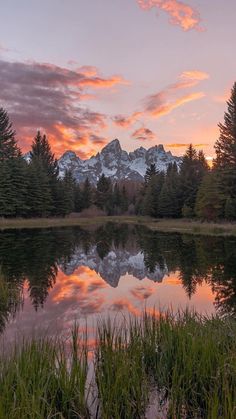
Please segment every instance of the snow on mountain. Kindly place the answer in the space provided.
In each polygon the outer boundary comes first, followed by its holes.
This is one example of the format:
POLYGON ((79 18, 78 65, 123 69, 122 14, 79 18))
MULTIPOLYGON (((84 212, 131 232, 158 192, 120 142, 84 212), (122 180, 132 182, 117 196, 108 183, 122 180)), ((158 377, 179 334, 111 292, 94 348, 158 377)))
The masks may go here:
POLYGON ((66 151, 58 161, 60 171, 60 175, 62 178, 67 170, 71 170, 77 182, 84 182, 88 176, 91 183, 95 184, 103 173, 106 177, 110 177, 113 181, 120 180, 126 180, 143 181, 147 167, 152 163, 154 163, 159 171, 166 171, 169 164, 175 162, 179 165, 182 158, 173 156, 170 152, 165 152, 163 145, 157 145, 148 149, 141 147, 129 153, 123 150, 118 139, 115 139, 106 145, 97 155, 85 160, 80 159, 73 151, 66 151))
POLYGON ((168 275, 168 270, 167 266, 161 268, 158 264, 151 273, 145 265, 144 259, 144 255, 141 250, 133 252, 124 249, 120 250, 114 247, 110 251, 103 259, 99 257, 96 246, 92 246, 86 254, 82 247, 77 247, 69 262, 61 263, 60 266, 61 270, 67 275, 72 275, 80 266, 86 266, 100 275, 102 279, 106 281, 111 287, 117 287, 121 276, 129 274, 140 280, 147 278, 155 282, 162 282, 165 275, 168 275))

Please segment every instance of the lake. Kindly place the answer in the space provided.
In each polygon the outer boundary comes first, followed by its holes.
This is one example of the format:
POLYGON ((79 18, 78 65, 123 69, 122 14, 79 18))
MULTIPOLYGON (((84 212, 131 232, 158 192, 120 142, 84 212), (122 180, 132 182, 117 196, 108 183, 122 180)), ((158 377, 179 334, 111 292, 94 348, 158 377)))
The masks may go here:
POLYGON ((173 311, 190 307, 203 314, 209 315, 217 313, 221 316, 236 313, 236 238, 196 236, 153 232, 141 226, 130 226, 109 223, 103 226, 95 226, 85 229, 79 227, 55 229, 15 230, 8 230, 0 233, 0 249, 1 289, 5 296, 0 304, 0 331, 5 340, 10 341, 22 335, 27 336, 46 332, 52 335, 63 335, 68 333, 74 322, 78 321, 82 328, 86 324, 91 342, 93 341, 93 331, 97 321, 102 317, 122 315, 128 312, 139 316, 143 311, 164 310, 171 307, 173 311))

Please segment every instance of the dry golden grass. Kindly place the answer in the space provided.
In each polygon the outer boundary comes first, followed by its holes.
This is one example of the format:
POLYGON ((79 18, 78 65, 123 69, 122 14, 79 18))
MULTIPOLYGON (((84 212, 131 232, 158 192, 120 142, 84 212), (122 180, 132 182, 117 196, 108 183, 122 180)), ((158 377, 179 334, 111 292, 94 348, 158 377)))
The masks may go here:
POLYGON ((125 216, 106 216, 84 217, 77 216, 61 218, 44 218, 22 219, 0 219, 0 230, 9 229, 36 228, 50 228, 55 227, 78 226, 85 227, 98 224, 103 224, 108 222, 121 223, 144 225, 154 231, 171 232, 178 232, 188 234, 222 235, 226 236, 227 235, 236 236, 236 223, 222 222, 214 223, 216 222, 202 222, 198 220, 178 219, 154 219, 149 217, 135 216, 125 216))

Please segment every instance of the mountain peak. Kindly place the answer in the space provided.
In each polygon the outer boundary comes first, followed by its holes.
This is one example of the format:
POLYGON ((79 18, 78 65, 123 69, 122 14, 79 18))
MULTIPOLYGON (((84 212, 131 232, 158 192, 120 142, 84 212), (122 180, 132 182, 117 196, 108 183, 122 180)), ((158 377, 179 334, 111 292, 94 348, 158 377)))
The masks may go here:
POLYGON ((122 151, 120 143, 118 139, 115 139, 110 142, 102 149, 101 153, 107 152, 111 152, 116 154, 121 152, 122 151))

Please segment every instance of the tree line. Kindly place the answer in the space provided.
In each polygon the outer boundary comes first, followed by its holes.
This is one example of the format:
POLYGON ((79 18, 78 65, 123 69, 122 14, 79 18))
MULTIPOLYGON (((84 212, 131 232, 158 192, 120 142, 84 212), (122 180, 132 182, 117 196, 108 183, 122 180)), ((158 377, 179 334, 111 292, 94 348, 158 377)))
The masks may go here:
POLYGON ((224 116, 224 122, 219 124, 220 135, 215 144, 215 157, 212 168, 210 168, 202 151, 197 152, 191 144, 186 151, 179 167, 175 163, 168 166, 166 173, 158 171, 154 163, 147 168, 144 182, 138 184, 134 182, 122 181, 114 183, 108 178, 102 175, 95 186, 90 183, 88 179, 82 184, 78 184, 70 171, 66 172, 63 179, 59 177, 58 163, 52 151, 46 136, 38 132, 32 142, 29 158, 29 163, 25 160, 16 140, 16 135, 5 109, 0 108, 0 217, 35 217, 64 216, 73 212, 79 213, 90 209, 92 215, 100 214, 115 215, 128 213, 146 215, 158 218, 163 217, 196 217, 210 221, 219 219, 236 220, 236 82, 232 89, 231 96, 227 104, 228 108, 224 116))

